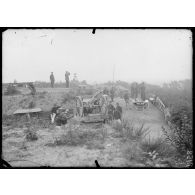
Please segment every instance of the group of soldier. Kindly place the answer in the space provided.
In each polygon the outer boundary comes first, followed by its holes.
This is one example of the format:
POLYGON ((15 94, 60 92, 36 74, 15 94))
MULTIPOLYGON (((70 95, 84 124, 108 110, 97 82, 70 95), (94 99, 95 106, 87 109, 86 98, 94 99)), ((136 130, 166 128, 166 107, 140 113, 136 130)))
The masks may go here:
POLYGON ((145 101, 146 97, 145 96, 145 85, 143 81, 141 84, 139 84, 135 82, 131 84, 131 98, 135 99, 135 101, 138 97, 138 94, 140 94, 142 101, 145 101))
MULTIPOLYGON (((69 88, 69 80, 70 72, 66 71, 65 74, 66 89, 67 88, 69 88)), ((51 72, 50 79, 51 87, 54 88, 55 80, 55 78, 53 72, 51 72)))
MULTIPOLYGON (((139 84, 135 82, 136 83, 132 83, 131 87, 131 91, 130 93, 127 91, 125 92, 123 97, 125 101, 127 108, 129 105, 129 103, 130 97, 135 100, 140 96, 141 100, 144 101, 145 101, 146 97, 145 96, 145 85, 143 81, 141 84, 139 84)), ((116 120, 120 119, 121 121, 122 113, 122 108, 119 104, 118 102, 116 105, 116 109, 113 104, 113 103, 115 91, 114 88, 110 88, 112 89, 109 91, 105 89, 104 92, 106 94, 110 96, 111 100, 108 106, 108 110, 109 120, 116 120)))
POLYGON ((114 120, 120 120, 121 122, 122 114, 122 107, 118 104, 120 103, 116 103, 116 108, 112 103, 111 101, 108 106, 108 118, 110 122, 114 120))
MULTIPOLYGON (((138 96, 140 97, 142 101, 145 101, 146 98, 145 93, 145 85, 143 81, 141 84, 139 84, 135 82, 136 83, 132 83, 131 88, 131 98, 135 100, 137 100, 138 96)), ((128 106, 130 97, 129 92, 126 92, 124 95, 124 101, 125 99, 126 106, 128 106)))
MULTIPOLYGON (((120 103, 116 103, 116 107, 113 103, 114 101, 115 92, 115 88, 113 86, 109 91, 106 87, 103 91, 103 93, 109 95, 111 99, 111 100, 109 103, 107 108, 109 121, 116 120, 120 120, 121 122, 122 116, 122 107, 118 104, 120 103)), ((127 108, 128 106, 130 97, 135 100, 139 97, 137 96, 141 97, 142 101, 145 101, 145 85, 143 81, 141 84, 139 84, 135 82, 131 84, 131 88, 130 93, 127 90, 124 95, 124 97, 123 95, 126 105, 127 108)), ((70 74, 67 70, 65 74, 66 88, 69 88, 69 78, 70 74)), ((55 79, 53 73, 53 71, 50 76, 51 85, 52 89, 54 87, 55 79)), ((56 116, 55 110, 54 110, 51 112, 55 114, 56 116)))

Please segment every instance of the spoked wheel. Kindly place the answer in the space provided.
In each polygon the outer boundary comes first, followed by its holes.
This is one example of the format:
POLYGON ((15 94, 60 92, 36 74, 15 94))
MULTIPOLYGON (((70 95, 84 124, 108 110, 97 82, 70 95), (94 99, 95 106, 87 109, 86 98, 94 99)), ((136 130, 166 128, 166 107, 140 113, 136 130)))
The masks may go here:
POLYGON ((83 115, 83 102, 81 97, 79 96, 77 96, 75 102, 76 100, 76 115, 82 117, 83 115))

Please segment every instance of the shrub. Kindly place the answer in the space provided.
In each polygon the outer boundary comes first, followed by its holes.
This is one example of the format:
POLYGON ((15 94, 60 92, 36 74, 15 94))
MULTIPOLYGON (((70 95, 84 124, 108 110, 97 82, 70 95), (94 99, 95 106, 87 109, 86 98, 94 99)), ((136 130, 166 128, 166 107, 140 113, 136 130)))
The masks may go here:
POLYGON ((45 98, 45 95, 48 93, 45 91, 41 92, 37 92, 38 97, 41 99, 45 98))
POLYGON ((29 109, 34 108, 35 108, 36 105, 35 102, 31 101, 28 106, 28 108, 31 108, 29 109))
POLYGON ((63 97, 62 103, 65 104, 68 102, 69 102, 75 99, 75 95, 76 96, 74 92, 72 91, 73 92, 66 93, 63 97))
POLYGON ((66 131, 68 127, 68 131, 64 132, 60 137, 55 138, 53 143, 46 144, 46 145, 51 146, 59 146, 64 145, 73 146, 77 146, 90 145, 89 147, 92 148, 96 147, 96 146, 100 147, 100 143, 99 144, 96 142, 101 142, 102 144, 106 136, 106 134, 105 130, 102 130, 100 129, 96 131, 90 130, 84 129, 86 130, 81 130, 78 125, 71 125, 67 126, 69 127, 65 126, 66 131), (92 145, 93 145, 94 142, 94 147, 92 145))
POLYGON ((143 151, 147 153, 151 153, 155 152, 162 157, 168 157, 174 153, 173 147, 172 149, 171 146, 166 143, 166 141, 161 138, 153 139, 151 141, 150 137, 149 139, 145 139, 141 144, 141 147, 143 151))
POLYGON ((128 142, 124 147, 124 153, 127 159, 130 160, 136 160, 138 162, 140 161, 141 163, 142 159, 142 151, 140 147, 138 142, 128 142))
POLYGON ((17 90, 15 86, 10 85, 6 88, 8 89, 4 92, 4 95, 15 95, 20 94, 22 93, 18 90, 17 90))
POLYGON ((104 127, 102 127, 100 131, 101 137, 102 135, 102 139, 104 142, 107 137, 108 135, 107 129, 104 127))
POLYGON ((127 120, 124 120, 120 123, 114 122, 112 126, 115 130, 117 130, 121 137, 125 140, 136 140, 138 141, 144 139, 147 134, 149 133, 149 129, 144 127, 144 124, 140 125, 139 127, 135 127, 132 122, 131 122, 127 120))
POLYGON ((192 151, 192 131, 192 121, 184 114, 179 124, 174 124, 170 126, 170 132, 169 132, 163 127, 162 127, 165 137, 166 135, 166 140, 170 142, 171 144, 175 146, 179 153, 184 154, 188 153, 186 152, 188 151, 192 151))
POLYGON ((28 128, 25 132, 25 137, 27 141, 34 141, 38 140, 38 136, 37 135, 35 127, 34 129, 32 125, 31 127, 31 124, 28 124, 27 126, 28 128))
POLYGON ((182 166, 191 166, 192 164, 193 157, 192 153, 193 149, 193 145, 192 122, 185 113, 179 114, 181 114, 181 118, 179 122, 170 126, 170 131, 167 130, 163 127, 162 127, 164 135, 166 136, 166 140, 172 145, 176 148, 178 156, 177 159, 178 163, 182 166))
POLYGON ((83 91, 83 95, 93 95, 94 94, 94 90, 89 88, 90 89, 86 89, 83 91))

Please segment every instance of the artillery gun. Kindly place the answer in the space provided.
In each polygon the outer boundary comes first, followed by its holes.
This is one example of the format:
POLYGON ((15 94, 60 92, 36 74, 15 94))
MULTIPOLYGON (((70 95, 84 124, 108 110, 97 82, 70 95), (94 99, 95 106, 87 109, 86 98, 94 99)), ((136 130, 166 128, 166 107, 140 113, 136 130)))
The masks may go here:
POLYGON ((92 122, 104 122, 108 119, 107 108, 109 101, 110 100, 108 95, 103 94, 103 91, 99 91, 91 98, 85 98, 80 96, 76 96, 75 103, 76 101, 76 115, 80 117, 81 117, 81 122, 89 123, 92 122))

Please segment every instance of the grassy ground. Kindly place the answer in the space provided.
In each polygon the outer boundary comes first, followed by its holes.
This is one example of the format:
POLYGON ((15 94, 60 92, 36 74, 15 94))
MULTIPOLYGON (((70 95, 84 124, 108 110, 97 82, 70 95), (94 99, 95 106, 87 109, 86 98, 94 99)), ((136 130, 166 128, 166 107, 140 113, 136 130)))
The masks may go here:
MULTIPOLYGON (((29 125, 25 125, 25 118, 21 121, 17 120, 13 122, 13 119, 7 123, 3 122, 3 158, 13 166, 64 166, 73 167, 71 166, 91 167, 95 167, 95 159, 102 167, 132 167, 155 167, 174 166, 172 162, 171 156, 174 156, 174 151, 170 147, 163 143, 161 127, 163 125, 166 127, 163 117, 157 109, 151 105, 147 110, 141 111, 137 111, 130 103, 129 109, 125 108, 124 100, 116 97, 115 102, 119 102, 123 108, 123 118, 124 122, 122 125, 115 122, 111 124, 79 124, 79 118, 70 119, 66 126, 56 127, 50 124, 48 119, 36 119, 29 125)), ((68 92, 61 88, 59 89, 38 89, 38 94, 32 99, 28 99, 33 97, 27 95, 7 96, 3 96, 3 114, 10 114, 17 109, 22 106, 28 105, 30 101, 36 101, 36 107, 40 107, 45 111, 51 110, 53 103, 63 101, 63 96, 68 92)))
POLYGON ((57 88, 52 89, 50 88, 38 88, 35 96, 30 95, 28 89, 23 89, 21 95, 9 96, 4 96, 2 97, 3 107, 2 112, 3 110, 3 114, 8 115, 14 114, 12 113, 18 109, 23 108, 24 108, 29 105, 30 102, 34 102, 36 106, 37 107, 41 108, 44 111, 50 111, 52 107, 55 103, 60 104, 63 102, 63 99, 66 94, 67 94, 68 90, 69 89, 57 88))

